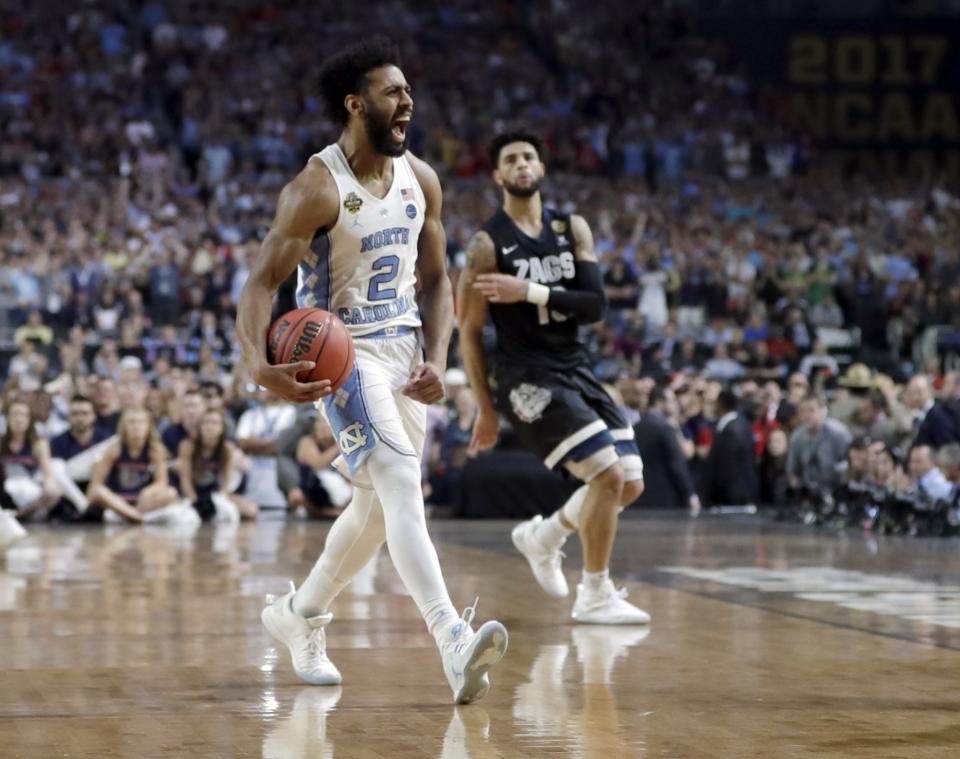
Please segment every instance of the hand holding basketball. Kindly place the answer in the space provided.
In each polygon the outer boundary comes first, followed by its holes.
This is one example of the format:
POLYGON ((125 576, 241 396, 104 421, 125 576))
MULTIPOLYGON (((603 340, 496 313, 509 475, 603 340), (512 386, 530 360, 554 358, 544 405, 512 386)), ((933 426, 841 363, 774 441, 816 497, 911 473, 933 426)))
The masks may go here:
POLYGON ((355 356, 353 341, 343 322, 330 312, 316 308, 301 308, 288 312, 277 319, 270 328, 267 340, 267 354, 270 365, 260 367, 254 380, 283 398, 298 403, 314 401, 336 390, 344 384, 352 371, 355 356))
POLYGON ((265 364, 253 373, 253 380, 276 395, 288 401, 295 403, 303 403, 312 402, 332 392, 330 380, 323 380, 315 382, 301 383, 295 378, 302 372, 313 370, 315 366, 314 362, 308 361, 300 361, 294 363, 275 365, 265 364))

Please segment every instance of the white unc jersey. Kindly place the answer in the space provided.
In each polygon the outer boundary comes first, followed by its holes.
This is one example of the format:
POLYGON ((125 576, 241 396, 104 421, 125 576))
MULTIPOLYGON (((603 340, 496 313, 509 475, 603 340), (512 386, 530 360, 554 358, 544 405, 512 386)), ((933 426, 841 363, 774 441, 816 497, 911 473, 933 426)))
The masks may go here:
POLYGON ((336 314, 355 337, 401 326, 418 327, 421 323, 415 297, 417 243, 424 221, 425 197, 406 156, 393 158, 393 184, 383 199, 376 198, 359 183, 339 146, 333 143, 316 155, 328 168, 338 188, 340 201, 338 221, 331 229, 319 230, 299 266, 296 298, 299 307, 319 307, 336 314))

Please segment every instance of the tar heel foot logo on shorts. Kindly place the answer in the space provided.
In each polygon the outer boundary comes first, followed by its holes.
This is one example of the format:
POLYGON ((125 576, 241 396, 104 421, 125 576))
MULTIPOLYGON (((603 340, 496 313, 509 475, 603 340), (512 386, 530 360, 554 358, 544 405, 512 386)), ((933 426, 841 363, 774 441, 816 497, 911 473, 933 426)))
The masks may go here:
POLYGON ((339 447, 344 454, 348 455, 362 448, 367 444, 368 440, 367 436, 364 432, 364 425, 360 422, 354 422, 341 431, 339 435, 339 447))
POLYGON ((516 416, 523 422, 531 423, 541 418, 543 411, 549 404, 553 396, 549 389, 527 383, 523 383, 510 392, 510 400, 516 416))

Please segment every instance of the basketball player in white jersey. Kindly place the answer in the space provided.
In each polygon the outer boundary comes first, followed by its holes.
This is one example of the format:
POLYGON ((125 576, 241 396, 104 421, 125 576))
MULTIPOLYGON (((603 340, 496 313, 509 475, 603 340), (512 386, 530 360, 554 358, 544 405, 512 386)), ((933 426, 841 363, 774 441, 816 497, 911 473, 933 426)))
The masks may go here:
POLYGON ((397 51, 387 40, 375 39, 357 44, 324 62, 319 80, 330 116, 343 127, 339 140, 311 158, 302 172, 282 191, 273 223, 238 304, 238 333, 253 380, 292 402, 316 401, 332 427, 354 486, 354 499, 332 526, 323 553, 303 584, 264 609, 262 619, 269 632, 289 648, 298 677, 313 684, 339 684, 342 677, 325 653, 324 627, 333 619, 329 609, 335 597, 386 542, 392 559, 440 649, 444 670, 458 704, 479 700, 489 688, 487 670, 501 658, 507 648, 507 630, 498 622, 487 622, 475 632, 470 627, 475 605, 460 618, 451 603, 425 523, 419 459, 423 450, 427 404, 441 400, 453 309, 451 286, 445 268, 445 236, 441 221, 441 190, 435 171, 405 150, 413 103, 411 89, 397 63, 397 51), (270 366, 265 353, 273 294, 294 269, 299 270, 297 297, 299 307, 320 307, 339 315, 355 339, 356 365, 346 384, 332 395, 327 381, 302 383, 294 379, 310 362, 270 366))

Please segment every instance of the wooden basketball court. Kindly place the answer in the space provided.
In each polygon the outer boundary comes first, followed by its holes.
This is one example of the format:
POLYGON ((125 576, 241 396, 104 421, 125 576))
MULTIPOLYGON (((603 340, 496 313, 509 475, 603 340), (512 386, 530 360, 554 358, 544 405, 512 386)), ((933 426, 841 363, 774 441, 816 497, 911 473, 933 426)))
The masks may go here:
MULTIPOLYGON (((614 567, 635 601, 654 616, 650 629, 577 627, 568 621, 569 603, 547 599, 510 543, 507 522, 433 522, 431 526, 454 601, 461 608, 480 596, 477 619, 500 618, 510 629, 511 645, 485 701, 454 709, 434 646, 384 551, 336 602, 328 650, 345 677, 341 688, 309 687, 295 679, 285 652, 277 652, 258 621, 265 593, 284 593, 289 580, 304 577, 321 547, 329 524, 265 521, 236 528, 203 527, 189 535, 163 528, 31 528, 31 535, 0 556, 0 757, 138 757, 355 757, 362 759, 533 757, 778 757, 960 757, 960 553, 956 542, 835 536, 745 518, 686 520, 643 516, 623 521, 614 567)), ((571 542, 567 566, 572 580, 580 560, 571 542)))

